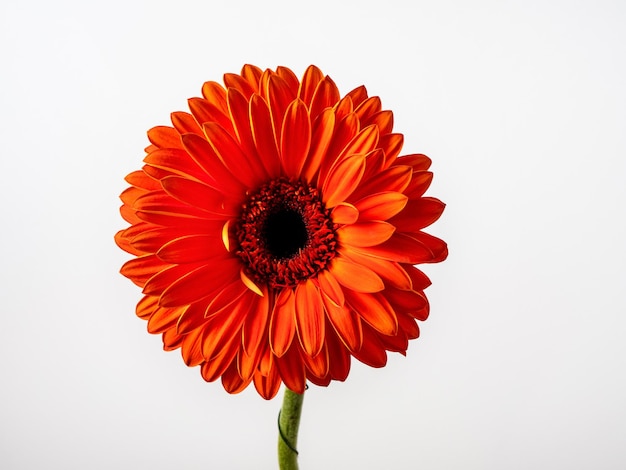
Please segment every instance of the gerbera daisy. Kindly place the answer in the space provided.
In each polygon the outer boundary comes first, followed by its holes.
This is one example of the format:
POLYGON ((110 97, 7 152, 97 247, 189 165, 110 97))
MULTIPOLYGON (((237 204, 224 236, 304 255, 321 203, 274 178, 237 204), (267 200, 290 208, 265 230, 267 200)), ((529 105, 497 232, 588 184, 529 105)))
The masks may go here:
POLYGON ((352 356, 371 367, 384 367, 388 351, 405 353, 409 340, 419 337, 418 320, 426 320, 430 308, 423 291, 431 282, 414 264, 440 262, 448 256, 445 242, 421 231, 440 217, 445 205, 437 199, 423 196, 432 179, 429 157, 419 154, 400 156, 404 136, 392 132, 393 115, 361 85, 342 98, 334 82, 313 65, 308 68, 300 81, 289 68, 279 67, 274 72, 245 64, 240 74, 224 74, 224 86, 212 81, 202 85, 202 97, 188 100, 190 112, 173 112, 170 125, 149 129, 144 168, 126 176, 130 187, 122 193, 121 214, 132 225, 116 234, 117 245, 136 257, 124 264, 120 272, 142 288, 144 296, 137 306, 137 316, 146 320, 149 333, 162 334, 165 351, 180 348, 187 366, 200 366, 203 378, 209 382, 220 378, 226 391, 237 394, 252 382, 265 400, 274 397, 282 382, 293 392, 303 393, 306 381, 321 385, 347 378, 352 356))

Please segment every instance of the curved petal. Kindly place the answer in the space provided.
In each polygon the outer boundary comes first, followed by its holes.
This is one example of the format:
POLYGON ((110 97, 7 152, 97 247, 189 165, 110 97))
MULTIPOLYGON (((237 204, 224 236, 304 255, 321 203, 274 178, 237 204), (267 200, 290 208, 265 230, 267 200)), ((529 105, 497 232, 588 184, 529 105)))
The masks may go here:
POLYGON ((301 100, 295 99, 289 106, 286 111, 282 125, 281 136, 281 161, 286 174, 292 177, 296 177, 300 174, 308 154, 311 142, 311 125, 307 107, 301 100))
POLYGON ((342 256, 337 256, 331 261, 331 266, 329 270, 341 285, 357 292, 377 292, 384 289, 384 284, 381 278, 370 269, 364 266, 357 264, 342 256))
POLYGON ((365 155, 354 155, 345 159, 330 171, 322 186, 322 196, 327 208, 332 208, 336 205, 344 201, 354 190, 359 185, 365 169, 365 155))
POLYGON ((298 284, 295 290, 295 307, 297 331, 304 352, 310 356, 316 356, 321 350, 324 340, 325 325, 323 304, 321 298, 318 288, 311 279, 307 280, 298 284))
POLYGON ((283 289, 278 295, 275 302, 270 321, 269 330, 269 340, 272 351, 278 358, 284 355, 291 345, 296 330, 295 313, 295 295, 291 289, 283 289))
POLYGON ((365 222, 348 225, 339 228, 336 232, 338 241, 342 244, 351 246, 364 247, 378 245, 385 242, 393 235, 395 228, 392 224, 382 221, 373 221, 371 222, 365 222))
POLYGON ((400 192, 387 191, 373 194, 358 201, 353 205, 358 209, 360 219, 375 220, 382 221, 387 220, 399 213, 404 209, 408 201, 408 197, 400 192))

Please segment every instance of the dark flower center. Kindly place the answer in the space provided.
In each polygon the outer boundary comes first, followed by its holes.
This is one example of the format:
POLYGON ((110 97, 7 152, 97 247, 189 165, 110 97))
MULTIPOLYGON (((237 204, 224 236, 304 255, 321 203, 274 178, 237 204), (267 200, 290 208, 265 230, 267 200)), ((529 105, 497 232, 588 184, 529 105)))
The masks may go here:
POLYGON ((236 235, 239 245, 236 253, 244 263, 247 275, 258 283, 275 287, 295 286, 299 282, 315 276, 319 271, 323 270, 336 254, 336 244, 335 228, 330 215, 330 211, 326 209, 316 188, 299 181, 292 181, 282 178, 268 182, 250 195, 243 207, 236 229, 236 235))
POLYGON ((262 235, 266 241, 267 247, 271 255, 278 259, 282 259, 289 258, 295 255, 306 246, 309 238, 306 225, 302 216, 298 211, 288 207, 280 207, 274 212, 269 214, 266 220, 262 235))

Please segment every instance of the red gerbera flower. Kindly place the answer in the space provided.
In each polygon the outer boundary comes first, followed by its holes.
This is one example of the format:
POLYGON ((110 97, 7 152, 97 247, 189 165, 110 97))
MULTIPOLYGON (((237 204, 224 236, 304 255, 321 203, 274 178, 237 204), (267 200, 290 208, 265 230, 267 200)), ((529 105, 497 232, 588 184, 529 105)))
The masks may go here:
POLYGON ((382 109, 379 97, 370 97, 362 86, 341 97, 335 83, 314 66, 309 67, 300 81, 289 68, 279 67, 274 72, 246 64, 240 74, 224 74, 224 86, 212 81, 204 84, 201 97, 188 100, 191 113, 173 112, 172 125, 151 128, 143 168, 126 176, 130 187, 122 193, 121 215, 132 225, 116 234, 117 245, 136 257, 122 266, 121 273, 143 289, 144 298, 137 305, 137 315, 148 321, 148 332, 163 335, 164 350, 180 349, 187 366, 200 366, 205 381, 220 379, 227 392, 238 393, 252 382, 266 400, 275 396, 282 381, 293 392, 303 393, 306 380, 322 386, 347 377, 352 356, 374 368, 386 365, 386 351, 406 352, 408 340, 419 337, 417 321, 428 317, 428 302, 423 291, 431 282, 414 264, 440 262, 448 256, 445 242, 421 231, 440 217, 445 205, 437 199, 423 196, 431 181, 430 158, 420 154, 399 156, 404 136, 392 132, 392 112, 382 109))

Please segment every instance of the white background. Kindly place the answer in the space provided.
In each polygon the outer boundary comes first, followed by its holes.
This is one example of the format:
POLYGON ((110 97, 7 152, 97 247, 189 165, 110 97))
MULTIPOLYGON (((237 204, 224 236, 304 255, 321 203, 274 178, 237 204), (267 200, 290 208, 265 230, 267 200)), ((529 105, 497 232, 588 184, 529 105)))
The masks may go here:
POLYGON ((444 216, 429 231, 450 243, 450 257, 444 264, 424 267, 434 282, 428 292, 433 312, 406 356, 392 355, 387 367, 376 371, 355 362, 347 382, 307 391, 299 444, 301 469, 626 469, 626 303, 624 299, 626 255, 626 5, 619 1, 411 1, 88 2, 4 0, 0 7, 0 321, 0 469, 275 469, 276 420, 281 398, 266 403, 251 387, 237 397, 226 394, 219 383, 206 384, 196 369, 187 369, 178 352, 162 353, 160 337, 147 334, 145 323, 133 315, 140 291, 117 272, 127 256, 113 244, 113 233, 125 226, 117 211, 125 174, 140 167, 148 128, 168 122, 169 111, 186 110, 186 98, 199 95, 204 80, 220 80, 223 72, 237 72, 246 61, 264 67, 289 66, 299 75, 313 62, 334 79, 343 93, 363 83, 395 113, 395 129, 405 134, 405 153, 422 152, 432 157, 435 179, 429 193, 448 203, 444 216))

